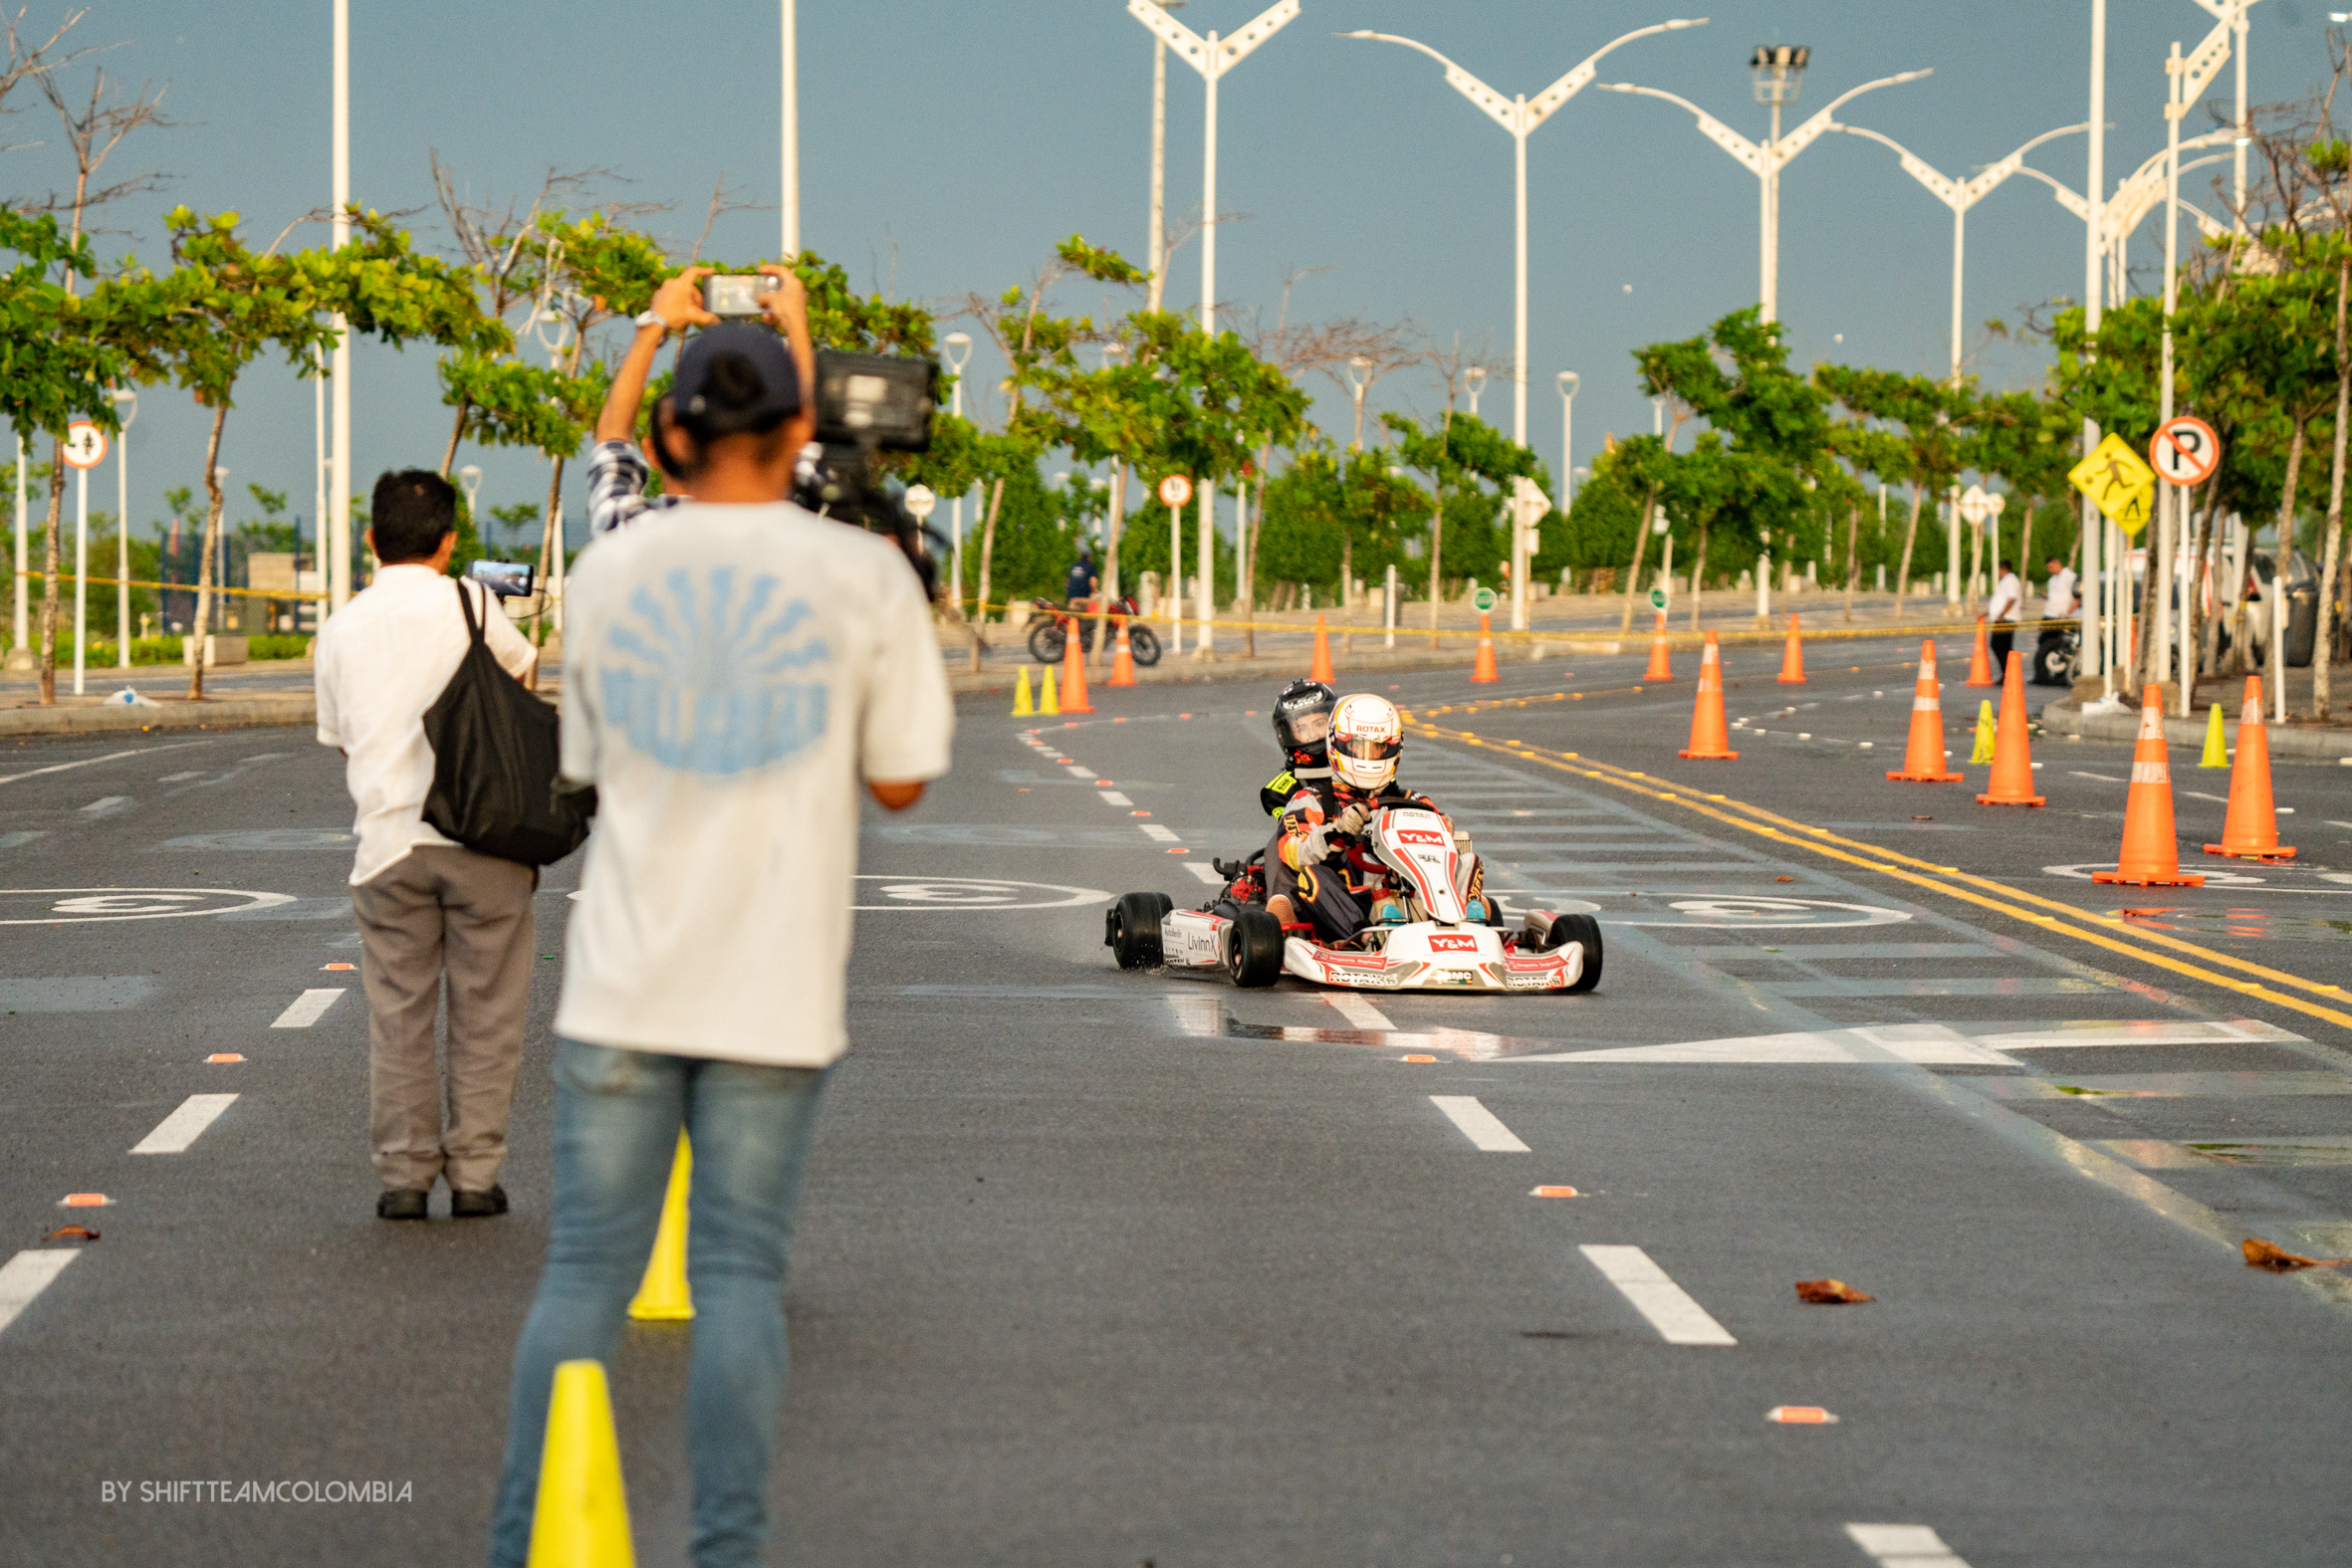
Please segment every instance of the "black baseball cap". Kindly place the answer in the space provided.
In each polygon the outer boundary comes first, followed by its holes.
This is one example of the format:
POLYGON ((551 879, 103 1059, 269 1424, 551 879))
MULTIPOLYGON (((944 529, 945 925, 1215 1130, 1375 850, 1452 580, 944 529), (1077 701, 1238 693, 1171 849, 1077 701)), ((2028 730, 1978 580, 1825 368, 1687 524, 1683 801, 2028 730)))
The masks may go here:
POLYGON ((680 423, 708 438, 770 428, 802 407, 802 390, 796 364, 784 339, 772 331, 744 326, 722 326, 701 332, 688 341, 679 358, 671 392, 673 413, 680 423), (731 360, 749 366, 748 377, 731 360))

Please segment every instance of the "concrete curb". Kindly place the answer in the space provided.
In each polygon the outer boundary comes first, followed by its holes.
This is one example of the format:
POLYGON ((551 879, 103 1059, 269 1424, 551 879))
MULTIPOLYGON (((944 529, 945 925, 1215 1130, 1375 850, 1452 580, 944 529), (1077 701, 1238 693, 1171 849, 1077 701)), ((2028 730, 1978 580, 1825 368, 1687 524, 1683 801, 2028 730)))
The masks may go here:
MULTIPOLYGON (((2129 742, 2137 738, 2141 721, 2137 713, 2086 715, 2073 702, 2054 701, 2039 711, 2045 731, 2129 742)), ((2352 763, 2352 731, 2309 731, 2267 726, 2268 751, 2271 756, 2352 763)), ((2169 745, 2203 747, 2211 719, 2165 718, 2165 736, 2169 745)), ((2225 711, 2225 732, 2234 750, 2238 725, 2225 711)))
POLYGON ((243 697, 196 702, 176 701, 147 706, 87 705, 83 706, 30 707, 0 710, 0 736, 60 735, 274 726, 315 726, 316 698, 308 693, 289 697, 243 697))
MULTIPOLYGON (((1291 653, 1249 659, 1220 655, 1214 663, 1195 663, 1191 655, 1165 657, 1159 665, 1136 670, 1138 685, 1181 684, 1276 680, 1304 676, 1312 652, 1303 647, 1291 653)), ((1334 636, 1333 665, 1335 674, 1461 669, 1466 681, 1475 655, 1476 630, 1448 633, 1448 638, 1465 644, 1459 651, 1340 654, 1334 636)), ((1047 666, 1026 660, 994 665, 977 674, 954 670, 948 678, 954 693, 997 692, 1011 694, 1022 664, 1030 670, 1033 692, 1047 666)), ((1564 638, 1546 641, 1545 661, 1564 654, 1606 654, 1618 651, 1615 642, 1564 638)), ((1088 669, 1088 690, 1091 697, 1105 690, 1105 680, 1088 669)), ((1536 660, 1506 661, 1504 668, 1536 660)), ((1058 681, 1061 667, 1054 665, 1058 681)))

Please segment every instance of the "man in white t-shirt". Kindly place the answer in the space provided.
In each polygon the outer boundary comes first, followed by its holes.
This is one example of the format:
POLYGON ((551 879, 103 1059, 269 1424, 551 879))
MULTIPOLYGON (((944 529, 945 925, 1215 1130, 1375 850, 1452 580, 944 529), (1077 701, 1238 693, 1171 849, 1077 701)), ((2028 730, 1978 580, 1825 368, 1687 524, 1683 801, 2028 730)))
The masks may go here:
POLYGON ((2005 672, 2021 610, 2023 588, 2012 561, 2002 558, 1999 563, 1999 574, 1988 610, 1992 627, 1989 643, 1996 677, 2005 679, 2005 672))
POLYGON ((315 657, 318 741, 344 750, 358 848, 349 880, 361 938, 361 984, 368 1006, 370 1120, 380 1219, 424 1220, 436 1180, 449 1182, 452 1219, 491 1217, 509 1208, 499 1177, 506 1155, 506 1128, 522 1050, 532 963, 535 868, 455 844, 421 819, 436 764, 422 721, 455 673, 471 642, 459 594, 472 598, 490 649, 502 667, 519 678, 533 666, 537 652, 480 584, 461 584, 445 574, 455 543, 455 490, 432 470, 381 475, 374 487, 368 545, 381 563, 371 582, 321 628, 315 657), (447 975, 446 1080, 436 1061, 435 1025, 447 975))
POLYGON ((595 787, 596 815, 571 926, 557 1032, 556 1203, 548 1266, 517 1350, 508 1442, 491 1547, 493 1564, 524 1568, 553 1374, 568 1359, 608 1360, 655 1234, 680 1128, 692 1141, 689 1275, 696 1315, 687 1403, 697 1568, 762 1562, 770 1462, 787 1367, 782 1292, 799 1183, 825 1078, 844 1048, 845 974, 860 792, 902 809, 949 767, 953 710, 922 587, 895 543, 787 504, 793 461, 813 429, 795 364, 774 332, 723 326, 698 336, 680 356, 666 438, 694 494, 654 528, 618 530, 586 553, 569 583, 562 770, 569 785, 595 787))

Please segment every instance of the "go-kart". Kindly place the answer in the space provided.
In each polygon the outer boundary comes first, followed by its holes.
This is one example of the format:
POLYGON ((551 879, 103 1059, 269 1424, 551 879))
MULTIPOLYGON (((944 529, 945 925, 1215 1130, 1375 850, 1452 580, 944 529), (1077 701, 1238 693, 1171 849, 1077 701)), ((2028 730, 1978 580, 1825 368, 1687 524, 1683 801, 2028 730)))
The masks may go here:
POLYGON ((1598 924, 1590 914, 1529 910, 1518 931, 1509 930, 1489 899, 1487 921, 1470 918, 1469 858, 1442 816, 1421 806, 1392 806, 1377 812, 1361 837, 1362 850, 1393 877, 1405 920, 1372 924, 1336 945, 1319 941, 1308 923, 1282 924, 1267 908, 1263 851, 1242 862, 1213 862, 1228 883, 1201 909, 1177 910, 1171 897, 1155 892, 1129 892, 1105 913, 1105 941, 1122 970, 1161 966, 1179 969, 1221 968, 1241 988, 1271 987, 1286 972, 1316 984, 1367 990, 1587 992, 1598 986, 1604 952, 1598 924))

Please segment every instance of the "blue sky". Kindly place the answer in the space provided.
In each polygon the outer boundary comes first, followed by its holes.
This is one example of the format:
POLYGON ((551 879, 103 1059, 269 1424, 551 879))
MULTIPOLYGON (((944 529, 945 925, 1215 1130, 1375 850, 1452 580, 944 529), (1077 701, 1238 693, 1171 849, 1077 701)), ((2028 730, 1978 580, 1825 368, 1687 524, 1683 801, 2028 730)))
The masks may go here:
MULTIPOLYGON (((1762 42, 1812 47, 1797 119, 1860 82, 1926 66, 1935 76, 1857 99, 1840 116, 1896 138, 1943 172, 1964 174, 2086 112, 2090 0, 1726 0, 1700 12, 1653 0, 1304 0, 1304 13, 1222 82, 1220 196, 1219 293, 1237 312, 1273 314, 1294 271, 1293 316, 1406 322, 1432 338, 1510 354, 1512 140, 1413 52, 1330 36, 1360 27, 1419 38, 1502 91, 1534 94, 1614 36, 1677 15, 1710 14, 1710 25, 1628 44, 1599 73, 1681 94, 1753 138, 1765 130, 1744 63, 1762 42)), ((805 243, 845 265, 859 287, 938 304, 1019 284, 1071 232, 1143 255, 1149 170, 1151 40, 1117 0, 992 6, 800 0, 805 243)), ((434 148, 477 199, 531 196, 548 168, 609 167, 612 198, 670 204, 646 222, 681 256, 695 244, 714 181, 768 203, 778 190, 778 14, 762 4, 353 0, 353 175, 358 202, 415 214, 420 246, 443 244, 426 161, 434 148)), ((1759 183, 1670 104, 1586 90, 1530 137, 1530 440, 1557 469, 1560 369, 1578 370, 1577 459, 1651 421, 1628 356, 1639 343, 1687 335, 1757 297, 1759 183)), ((100 57, 114 79, 164 84, 178 126, 133 136, 107 171, 168 173, 167 191, 112 210, 100 252, 162 261, 160 214, 173 202, 238 211, 262 241, 329 196, 331 8, 324 0, 98 0, 78 35, 123 46, 100 57)), ((1941 373, 1948 353, 1951 216, 1877 144, 1830 135, 1796 159, 1783 178, 1780 310, 1798 362, 1832 359, 1941 373)), ((2082 229, 2038 183, 2013 178, 1970 214, 1967 315, 1970 326, 2081 288, 2082 229)), ((2194 0, 2110 0, 2107 164, 2111 180, 2163 145, 2163 56, 2172 40, 2192 49, 2214 23, 2194 0)), ((385 467, 437 463, 448 429, 428 353, 360 346, 354 377, 354 489, 385 467)), ((311 392, 275 363, 248 372, 224 441, 232 489, 260 480, 311 513, 311 392)), ((149 389, 131 439, 133 519, 161 517, 164 488, 197 481, 204 421, 182 392, 149 389)), ((2304 94, 2322 69, 2323 5, 2265 0, 2252 11, 2249 87, 2255 104, 2304 94)), ((51 145, 0 154, 0 198, 37 196, 66 178, 45 104, 20 89, 0 144, 50 137, 51 145)), ((1171 58, 1167 192, 1175 215, 1200 201, 1201 81, 1171 58)), ((467 449, 486 470, 485 507, 544 496, 541 459, 467 449)), ((732 258, 775 253, 779 216, 770 209, 723 216, 709 249, 732 258)), ((2030 384, 2042 366, 2035 345, 1995 344, 1975 364, 1990 384, 2030 384)), ((1378 386, 1372 404, 1429 412, 1444 395, 1429 373, 1400 372, 1378 386)), ((1238 29, 1260 0, 1194 0, 1177 15, 1197 29, 1238 29)), ((2085 153, 2079 135, 2046 144, 2030 161, 2079 190, 2085 153)), ((1197 248, 1171 268, 1170 305, 1198 304, 1197 248)), ((1124 309, 1117 294, 1084 284, 1058 297, 1069 310, 1124 309)), ((2134 259, 2153 288, 2162 230, 2143 225, 2134 259)), ((1318 416, 1344 434, 1345 396, 1317 378, 1318 416)), ((1496 378, 1481 411, 1507 425, 1510 389, 1496 378)), ((972 385, 995 382, 984 348, 972 385)), ((2214 202, 2203 172, 2186 188, 2214 202)))

